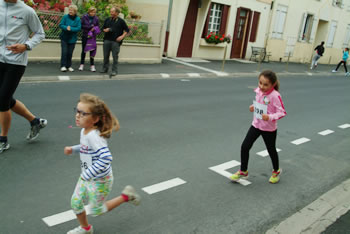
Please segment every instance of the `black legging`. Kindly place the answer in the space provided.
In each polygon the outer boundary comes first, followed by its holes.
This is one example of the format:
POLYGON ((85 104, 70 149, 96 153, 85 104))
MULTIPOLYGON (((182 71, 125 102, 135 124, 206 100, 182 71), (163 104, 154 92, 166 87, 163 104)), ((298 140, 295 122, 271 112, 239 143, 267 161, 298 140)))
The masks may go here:
POLYGON ((346 61, 343 60, 339 62, 335 70, 337 71, 341 64, 343 63, 344 64, 345 72, 347 72, 347 70, 346 61))
POLYGON ((26 67, 27 66, 9 64, 1 63, 0 61, 0 112, 4 112, 7 111, 13 107, 16 103, 16 101, 13 97, 14 92, 15 92, 20 81, 25 71, 26 67))
POLYGON ((249 152, 253 144, 260 135, 262 135, 264 141, 272 162, 274 171, 278 171, 279 169, 279 161, 278 154, 276 150, 276 144, 277 130, 273 131, 274 132, 263 131, 251 126, 247 133, 247 134, 241 146, 241 171, 247 171, 248 168, 249 152))

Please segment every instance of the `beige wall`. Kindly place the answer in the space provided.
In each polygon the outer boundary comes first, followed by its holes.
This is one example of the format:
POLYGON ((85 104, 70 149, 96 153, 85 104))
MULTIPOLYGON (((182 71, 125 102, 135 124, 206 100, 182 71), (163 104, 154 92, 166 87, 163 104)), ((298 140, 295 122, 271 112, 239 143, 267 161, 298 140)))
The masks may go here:
POLYGON ((333 19, 338 22, 335 36, 333 46, 329 47, 326 46, 324 56, 320 59, 319 63, 336 63, 340 60, 345 37, 347 24, 350 24, 350 13, 348 10, 350 6, 350 1, 344 1, 345 5, 343 9, 333 6, 331 0, 325 1, 327 0, 318 1, 314 0, 310 1, 300 0, 275 0, 272 17, 271 26, 269 30, 269 38, 266 49, 272 53, 271 59, 278 61, 281 57, 285 62, 287 58, 285 52, 288 42, 292 38, 296 38, 296 41, 293 54, 289 61, 298 62, 303 62, 307 63, 311 61, 311 58, 314 52, 314 48, 322 41, 327 42, 328 35, 330 30, 330 23, 333 19), (314 41, 308 42, 304 42, 298 41, 302 23, 303 15, 306 12, 312 14, 318 19, 318 23, 314 41), (283 37, 280 39, 276 39, 272 38, 272 31, 276 17, 276 10, 279 3, 288 7, 287 17, 284 28, 283 37))
MULTIPOLYGON (((161 58, 162 50, 160 45, 153 45, 133 44, 123 43, 120 50, 119 59, 120 62, 137 63, 161 63, 161 58)), ((61 56, 61 48, 59 40, 46 40, 39 45, 28 53, 29 60, 32 61, 36 60, 45 61, 59 61, 61 56)), ((80 61, 81 48, 81 44, 79 41, 76 45, 73 55, 73 60, 80 61)), ((97 53, 95 59, 99 61, 103 61, 103 53, 102 42, 98 42, 97 53)), ((112 60, 112 56, 110 59, 112 60)))
POLYGON ((166 21, 168 16, 168 12, 169 0, 147 0, 149 1, 141 0, 127 0, 127 4, 129 8, 129 11, 133 11, 137 14, 141 15, 141 21, 153 22, 157 22, 166 21))

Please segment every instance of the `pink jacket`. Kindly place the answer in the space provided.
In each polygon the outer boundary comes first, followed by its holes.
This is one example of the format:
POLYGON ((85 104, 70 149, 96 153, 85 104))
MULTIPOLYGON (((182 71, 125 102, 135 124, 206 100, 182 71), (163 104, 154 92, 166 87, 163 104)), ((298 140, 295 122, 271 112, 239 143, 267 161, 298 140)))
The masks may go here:
POLYGON ((256 93, 256 102, 267 105, 267 113, 269 117, 269 118, 268 122, 261 119, 257 119, 254 115, 254 118, 252 124, 254 127, 259 129, 263 131, 267 131, 271 132, 276 130, 277 128, 277 120, 281 119, 282 118, 286 115, 286 113, 282 99, 280 93, 274 89, 270 89, 272 90, 264 94, 258 87, 254 90, 256 93))

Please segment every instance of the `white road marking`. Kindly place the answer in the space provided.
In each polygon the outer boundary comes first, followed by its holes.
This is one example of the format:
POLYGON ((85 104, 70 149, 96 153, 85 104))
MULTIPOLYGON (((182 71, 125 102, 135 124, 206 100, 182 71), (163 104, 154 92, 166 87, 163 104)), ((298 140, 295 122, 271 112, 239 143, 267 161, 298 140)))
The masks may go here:
POLYGON ((190 82, 190 80, 186 79, 181 79, 181 81, 186 82, 190 82))
MULTIPOLYGON (((221 164, 211 167, 209 167, 209 169, 229 179, 232 174, 226 171, 228 169, 241 165, 241 163, 235 160, 234 160, 221 164)), ((245 186, 246 186, 252 183, 251 182, 247 180, 243 179, 241 179, 237 182, 245 186)))
MULTIPOLYGON (((50 227, 60 224, 76 219, 76 215, 75 214, 72 210, 68 210, 68 211, 63 212, 50 216, 41 219, 47 224, 50 227)), ((87 205, 86 207, 85 205, 85 209, 88 215, 90 214, 90 210, 87 205)))
MULTIPOLYGON (((266 157, 269 156, 268 151, 266 150, 262 150, 264 151, 257 152, 256 154, 262 157, 266 157)), ((276 151, 279 152, 282 150, 277 148, 276 147, 276 151)))
POLYGON ((228 73, 222 72, 217 71, 203 67, 192 64, 177 60, 178 59, 163 58, 168 60, 170 61, 182 64, 188 66, 196 68, 202 70, 212 73, 213 73, 219 76, 228 76, 228 73))
POLYGON ((328 129, 323 131, 322 131, 317 134, 324 136, 328 135, 332 133, 334 133, 334 131, 328 129))
POLYGON ((338 128, 345 129, 350 127, 350 124, 344 124, 337 127, 340 127, 338 128))
POLYGON ((169 78, 170 76, 170 75, 165 73, 161 73, 159 74, 163 77, 161 78, 169 78))
POLYGON ((70 80, 70 77, 68 76, 58 76, 58 79, 62 81, 66 81, 70 80))
POLYGON ((299 145, 307 142, 311 140, 310 139, 303 137, 304 138, 300 138, 295 140, 291 142, 292 144, 299 145))
POLYGON ((200 77, 200 74, 198 73, 188 73, 186 74, 190 77, 200 77))
POLYGON ((169 189, 186 183, 187 182, 179 178, 175 178, 173 179, 159 183, 149 186, 142 188, 146 193, 151 194, 152 194, 169 189))

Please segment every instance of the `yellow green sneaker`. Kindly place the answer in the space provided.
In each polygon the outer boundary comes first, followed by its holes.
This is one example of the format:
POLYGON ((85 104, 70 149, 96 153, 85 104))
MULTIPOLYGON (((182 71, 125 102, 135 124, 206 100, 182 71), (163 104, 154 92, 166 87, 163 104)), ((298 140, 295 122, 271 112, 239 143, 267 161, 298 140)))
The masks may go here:
POLYGON ((269 182, 273 184, 278 183, 280 179, 280 178, 279 174, 280 175, 282 171, 280 168, 278 171, 274 171, 272 172, 272 176, 270 177, 269 182))
POLYGON ((238 171, 230 177, 231 181, 237 182, 238 181, 241 179, 245 179, 248 178, 248 171, 242 171, 240 170, 238 171))

